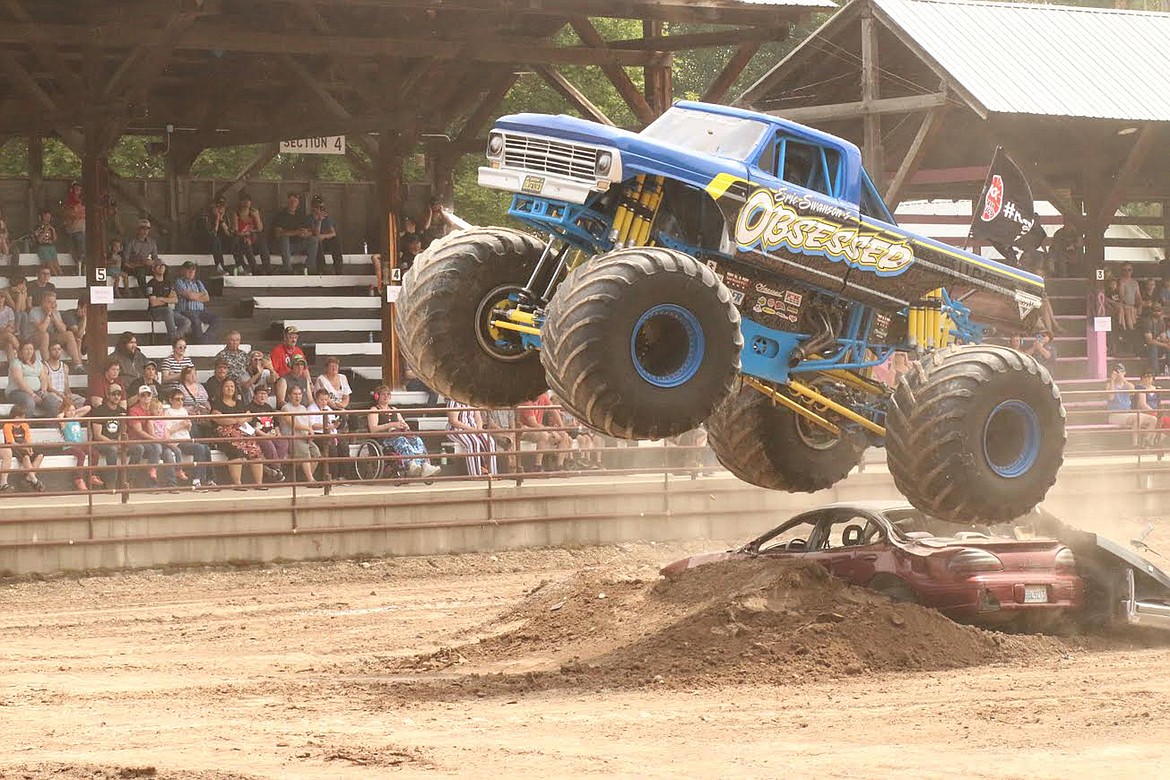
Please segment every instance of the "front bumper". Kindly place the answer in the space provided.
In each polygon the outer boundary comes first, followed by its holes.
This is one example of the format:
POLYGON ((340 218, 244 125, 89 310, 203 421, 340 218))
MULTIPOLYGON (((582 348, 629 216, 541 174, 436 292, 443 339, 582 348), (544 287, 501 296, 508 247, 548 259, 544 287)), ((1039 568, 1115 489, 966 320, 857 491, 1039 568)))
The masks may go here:
POLYGON ((609 186, 609 181, 586 181, 559 175, 513 168, 482 166, 478 169, 478 182, 481 187, 526 194, 577 204, 584 204, 591 194, 609 186))

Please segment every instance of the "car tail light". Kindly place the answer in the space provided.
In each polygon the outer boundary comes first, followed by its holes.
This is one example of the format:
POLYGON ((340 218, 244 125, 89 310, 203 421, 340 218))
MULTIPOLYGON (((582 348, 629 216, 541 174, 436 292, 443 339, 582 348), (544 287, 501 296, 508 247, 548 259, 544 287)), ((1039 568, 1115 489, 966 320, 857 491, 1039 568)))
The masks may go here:
POLYGON ((948 564, 949 570, 955 573, 964 574, 979 572, 998 571, 1003 570, 1003 564, 997 556, 985 550, 970 548, 964 548, 952 557, 948 564))
POLYGON ((1076 561, 1074 553, 1069 548, 1065 547, 1060 549, 1057 553, 1054 560, 1054 565, 1057 569, 1070 570, 1074 570, 1076 566, 1076 561))

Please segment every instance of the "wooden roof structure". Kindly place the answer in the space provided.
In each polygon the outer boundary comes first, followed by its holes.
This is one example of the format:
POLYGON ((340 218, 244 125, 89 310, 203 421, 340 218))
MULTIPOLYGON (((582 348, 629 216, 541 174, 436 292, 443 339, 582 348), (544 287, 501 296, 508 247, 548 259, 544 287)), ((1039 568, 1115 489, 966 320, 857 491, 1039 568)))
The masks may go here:
MULTIPOLYGON (((1137 220, 1170 228, 1170 122, 1123 92, 1134 80, 1133 61, 1139 54, 1116 58, 1087 48, 1115 38, 1135 41, 1132 26, 1166 28, 1167 15, 1063 6, 976 2, 969 0, 852 0, 739 98, 739 102, 844 136, 861 146, 868 166, 893 205, 906 198, 970 198, 977 192, 997 144, 1003 146, 1029 177, 1035 196, 1052 202, 1067 220, 1085 233, 1090 258, 1103 256, 1102 236, 1122 202, 1162 201, 1162 216, 1137 220), (995 42, 1025 34, 1035 45, 1000 51, 995 42), (1069 72, 1068 61, 1089 58, 1100 65, 1069 72), (1090 106, 1086 95, 1100 95, 1090 106)), ((1165 57, 1167 52, 1150 50, 1150 58, 1165 57)))
MULTIPOLYGON (((640 123, 648 123, 671 104, 671 61, 675 50, 734 44, 735 54, 707 90, 707 99, 720 101, 764 41, 785 39, 793 22, 811 12, 836 7, 830 0, 1 0, 0 13, 0 138, 29 137, 32 152, 45 136, 56 135, 81 156, 87 211, 87 257, 101 258, 105 245, 105 209, 113 177, 105 160, 123 134, 166 135, 168 180, 176 187, 204 148, 264 143, 264 151, 239 176, 256 172, 276 153, 278 140, 346 134, 372 163, 351 155, 377 183, 387 228, 383 249, 395 258, 395 214, 401 211, 403 157, 428 133, 440 137, 438 175, 448 177, 458 155, 483 148, 479 135, 520 73, 534 70, 586 118, 609 121, 560 69, 570 64, 601 67, 640 123), (606 42, 590 18, 601 16, 642 20, 642 38, 606 42), (664 34, 665 21, 712 24, 712 31, 674 36, 664 34), (565 46, 554 37, 569 24, 581 42, 565 46), (631 80, 627 67, 644 68, 644 86, 631 80)), ((105 307, 94 305, 89 324, 90 355, 105 355, 105 307)), ((87 264, 90 284, 105 283, 100 261, 87 264)), ((385 376, 398 376, 391 334, 385 376)))

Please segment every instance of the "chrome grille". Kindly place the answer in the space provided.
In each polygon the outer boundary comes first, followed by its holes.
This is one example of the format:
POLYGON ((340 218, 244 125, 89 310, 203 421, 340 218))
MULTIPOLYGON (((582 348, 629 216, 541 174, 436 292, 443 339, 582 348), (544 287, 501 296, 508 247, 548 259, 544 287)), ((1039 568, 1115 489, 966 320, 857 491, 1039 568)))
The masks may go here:
POLYGON ((555 174, 581 180, 592 181, 596 179, 595 170, 598 152, 594 149, 554 140, 517 135, 505 134, 504 163, 505 167, 555 174))

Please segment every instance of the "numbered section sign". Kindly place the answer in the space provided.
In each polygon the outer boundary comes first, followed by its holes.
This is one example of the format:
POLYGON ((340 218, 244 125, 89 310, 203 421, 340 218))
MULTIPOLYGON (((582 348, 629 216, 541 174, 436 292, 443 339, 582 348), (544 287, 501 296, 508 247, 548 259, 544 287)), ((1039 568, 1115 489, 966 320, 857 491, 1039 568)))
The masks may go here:
POLYGON ((279 149, 280 153, 309 154, 321 154, 344 155, 346 151, 346 136, 326 136, 301 139, 281 141, 279 149))

